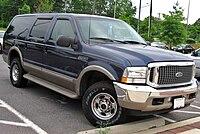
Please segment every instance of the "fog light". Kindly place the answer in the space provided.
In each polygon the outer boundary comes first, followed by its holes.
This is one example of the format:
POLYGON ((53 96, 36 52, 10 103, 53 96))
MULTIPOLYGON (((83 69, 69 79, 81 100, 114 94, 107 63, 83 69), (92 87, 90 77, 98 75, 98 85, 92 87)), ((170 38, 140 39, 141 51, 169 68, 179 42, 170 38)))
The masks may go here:
POLYGON ((164 102, 164 98, 155 98, 154 100, 153 98, 152 105, 162 105, 164 102))
POLYGON ((196 93, 193 93, 189 95, 189 99, 197 98, 196 97, 196 93))

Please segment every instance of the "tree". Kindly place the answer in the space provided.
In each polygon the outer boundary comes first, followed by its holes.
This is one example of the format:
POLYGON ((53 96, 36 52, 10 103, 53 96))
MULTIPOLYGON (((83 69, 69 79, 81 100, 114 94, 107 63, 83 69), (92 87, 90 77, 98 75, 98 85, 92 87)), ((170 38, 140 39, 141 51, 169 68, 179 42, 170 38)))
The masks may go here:
POLYGON ((18 14, 29 14, 30 12, 30 6, 26 4, 24 4, 23 7, 18 9, 18 14))
POLYGON ((131 22, 131 18, 134 18, 136 13, 136 7, 131 4, 133 3, 129 0, 122 0, 120 4, 119 2, 119 5, 116 11, 117 11, 118 18, 125 21, 130 24, 133 25, 131 22))
POLYGON ((18 14, 18 8, 22 6, 23 4, 23 2, 18 0, 0 0, 0 25, 1 27, 5 27, 6 28, 9 23, 14 16, 18 14))
MULTIPOLYGON (((64 8, 65 4, 64 0, 53 0, 55 1, 53 7, 52 11, 55 12, 59 12, 57 13, 61 12, 59 13, 63 12, 64 12, 64 10, 65 6, 64 8)), ((66 0, 66 1, 67 1, 68 0, 66 0)))
POLYGON ((196 26, 200 26, 200 18, 192 25, 196 26))
MULTIPOLYGON (((161 37, 160 32, 161 34, 161 29, 162 21, 158 18, 152 16, 152 23, 151 30, 151 34, 153 38, 159 38, 161 37)), ((149 21, 149 17, 146 17, 142 22, 141 20, 140 27, 140 33, 143 38, 149 41, 153 41, 153 40, 152 38, 148 38, 148 31, 149 21)))
MULTIPOLYGON (((114 0, 66 0, 66 3, 67 7, 66 12, 80 13, 87 14, 93 14, 106 16, 113 17, 114 15, 114 10, 115 4, 114 0)), ((119 1, 117 0, 116 7, 116 17, 125 21, 133 26, 135 25, 135 21, 136 7, 132 5, 132 4, 131 0, 121 0, 119 1)))
MULTIPOLYGON (((78 13, 87 14, 85 13, 89 14, 92 14, 92 2, 89 0, 65 0, 66 3, 66 12, 71 13, 69 12, 74 13, 78 13)), ((63 9, 65 8, 64 6, 65 4, 63 1, 63 9)))
POLYGON ((36 3, 35 8, 36 6, 36 11, 37 13, 50 12, 52 11, 54 2, 53 0, 37 0, 36 3))
POLYGON ((105 15, 108 13, 106 12, 109 8, 108 9, 109 5, 108 7, 109 4, 109 1, 107 0, 95 0, 97 1, 93 0, 92 4, 93 6, 93 14, 101 15, 105 15))
MULTIPOLYGON (((133 5, 131 0, 117 0, 116 3, 116 15, 115 13, 116 18, 120 18, 124 20, 130 24, 131 22, 131 18, 134 18, 136 13, 136 7, 134 6, 133 5)), ((107 0, 108 8, 106 10, 106 16, 113 17, 114 15, 114 10, 115 4, 114 0, 107 0)))
POLYGON ((188 30, 188 37, 193 39, 197 41, 200 41, 200 26, 193 25, 189 25, 188 30))
POLYGON ((170 49, 172 45, 177 45, 181 43, 184 43, 187 37, 187 33, 185 28, 183 24, 181 22, 185 19, 183 15, 183 9, 180 7, 178 2, 173 6, 173 10, 175 11, 169 11, 170 15, 166 15, 166 14, 163 15, 164 19, 162 23, 162 28, 161 39, 166 41, 170 46, 170 49))
POLYGON ((200 42, 200 18, 192 25, 190 25, 188 31, 189 37, 194 39, 198 42, 200 42))

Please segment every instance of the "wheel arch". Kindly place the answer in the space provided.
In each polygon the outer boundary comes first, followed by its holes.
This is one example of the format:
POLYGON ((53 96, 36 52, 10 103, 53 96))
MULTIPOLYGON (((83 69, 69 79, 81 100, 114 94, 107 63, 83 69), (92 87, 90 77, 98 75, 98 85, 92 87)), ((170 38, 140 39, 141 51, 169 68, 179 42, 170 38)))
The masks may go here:
POLYGON ((13 60, 15 57, 19 57, 20 61, 23 67, 23 61, 22 54, 18 47, 14 46, 12 47, 11 47, 8 53, 8 65, 11 65, 12 58, 13 60))
POLYGON ((118 77, 116 73, 113 68, 105 69, 107 68, 97 65, 91 65, 89 66, 84 69, 83 69, 78 78, 76 82, 76 90, 78 94, 78 95, 83 96, 84 92, 88 89, 87 88, 96 82, 103 81, 110 81, 110 82, 118 80, 118 77), (88 80, 92 79, 91 80, 91 81, 88 80))

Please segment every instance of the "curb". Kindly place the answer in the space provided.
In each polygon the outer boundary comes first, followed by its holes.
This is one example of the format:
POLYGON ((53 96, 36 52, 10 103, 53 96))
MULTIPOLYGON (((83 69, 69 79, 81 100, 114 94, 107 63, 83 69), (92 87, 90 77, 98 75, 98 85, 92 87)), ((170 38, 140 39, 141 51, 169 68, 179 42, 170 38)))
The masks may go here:
POLYGON ((191 124, 193 123, 200 122, 200 117, 196 117, 194 118, 193 118, 186 120, 175 123, 174 123, 167 125, 155 128, 149 129, 150 130, 146 130, 139 132, 139 131, 134 134, 153 134, 165 131, 176 128, 191 124))
MULTIPOLYGON (((138 121, 124 124, 120 125, 119 125, 108 127, 109 130, 108 131, 109 134, 119 134, 121 133, 130 134, 141 131, 147 130, 151 128, 160 127, 164 125, 165 125, 165 120, 161 118, 155 117, 153 118, 152 118, 145 120, 138 121)), ((97 128, 99 129, 95 129, 84 131, 79 132, 76 134, 100 134, 98 133, 107 129, 101 128, 97 128)))

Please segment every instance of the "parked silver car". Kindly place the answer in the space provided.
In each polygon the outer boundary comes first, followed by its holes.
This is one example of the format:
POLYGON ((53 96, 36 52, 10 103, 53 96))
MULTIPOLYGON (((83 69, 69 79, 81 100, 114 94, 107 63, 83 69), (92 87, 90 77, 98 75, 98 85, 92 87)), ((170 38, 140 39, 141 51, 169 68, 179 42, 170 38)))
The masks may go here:
POLYGON ((188 56, 194 60, 196 67, 196 72, 195 76, 196 78, 200 78, 200 48, 196 50, 189 54, 187 54, 188 56))
POLYGON ((153 42, 152 41, 151 46, 165 49, 169 49, 167 45, 165 43, 161 42, 153 42))
POLYGON ((4 31, 0 31, 0 55, 2 53, 3 45, 3 39, 4 31))

